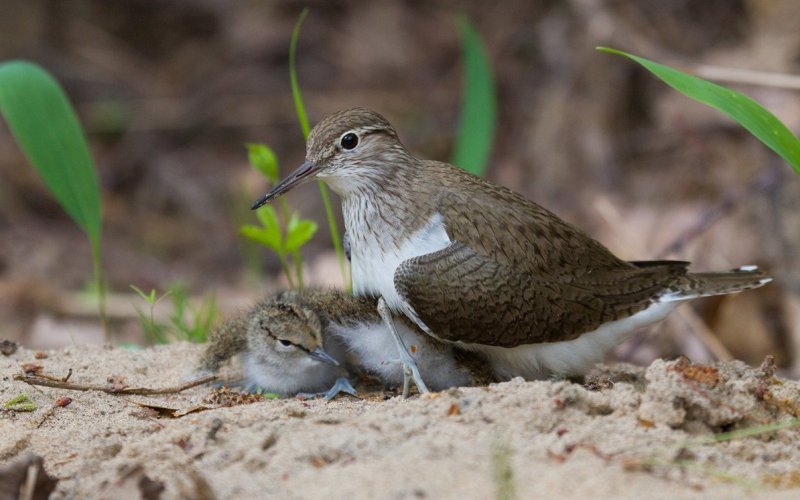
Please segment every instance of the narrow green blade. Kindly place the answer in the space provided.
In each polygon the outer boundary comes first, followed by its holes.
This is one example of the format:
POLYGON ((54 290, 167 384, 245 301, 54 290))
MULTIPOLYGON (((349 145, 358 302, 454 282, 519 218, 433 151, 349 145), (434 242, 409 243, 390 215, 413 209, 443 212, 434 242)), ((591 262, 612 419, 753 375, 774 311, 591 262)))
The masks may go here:
POLYGON ((790 164, 795 171, 800 175, 800 141, 791 131, 770 112, 753 99, 741 93, 682 72, 669 67, 619 50, 603 47, 596 47, 601 51, 626 57, 638 63, 673 88, 685 95, 701 103, 705 104, 726 114, 741 125, 790 164))
POLYGON ((297 115, 301 128, 304 140, 308 138, 310 130, 309 122, 302 98, 297 77, 296 68, 296 49, 302 24, 310 10, 306 6, 300 14, 292 32, 290 43, 290 51, 289 56, 291 89, 297 115))
POLYGON ((101 220, 101 202, 96 171, 83 133, 73 109, 61 87, 51 75, 39 66, 25 61, 12 61, 0 64, 0 109, 17 143, 64 209, 87 234, 94 247, 99 247, 101 220))
MULTIPOLYGON (((308 6, 302 10, 294 27, 291 38, 289 58, 291 87, 296 113, 304 139, 307 140, 310 132, 309 122, 303 101, 298 81, 296 69, 296 49, 302 25, 309 11, 308 6)), ((328 192, 328 188, 322 180, 318 180, 317 183, 325 210, 331 238, 346 288, 351 289, 350 278, 346 270, 345 257, 341 242, 340 234, 328 192)))
POLYGON ((459 127, 452 162, 470 172, 480 176, 485 173, 493 141, 496 122, 496 106, 495 91, 492 72, 481 38, 466 16, 460 16, 459 21, 464 71, 464 86, 459 127))

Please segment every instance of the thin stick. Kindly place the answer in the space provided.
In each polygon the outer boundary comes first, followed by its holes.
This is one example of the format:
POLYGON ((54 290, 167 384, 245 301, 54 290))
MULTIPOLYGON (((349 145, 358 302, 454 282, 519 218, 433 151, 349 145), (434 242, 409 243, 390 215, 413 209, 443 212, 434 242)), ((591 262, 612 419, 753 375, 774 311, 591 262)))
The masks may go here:
POLYGON ((110 394, 133 395, 153 395, 178 393, 191 388, 216 380, 218 377, 215 375, 209 375, 174 387, 160 388, 137 388, 125 387, 118 389, 109 386, 71 383, 55 379, 37 376, 15 375, 13 379, 33 385, 80 391, 98 391, 110 394))
POLYGON ((776 169, 770 168, 753 179, 741 193, 728 193, 717 203, 700 215, 694 224, 684 230, 670 243, 664 247, 661 251, 656 253, 657 257, 663 258, 681 251, 694 240, 702 235, 712 227, 718 221, 730 215, 748 201, 765 192, 771 191, 779 186, 782 177, 781 172, 776 169))
POLYGON ((780 88, 794 90, 800 90, 800 76, 791 74, 724 67, 705 65, 691 65, 689 67, 696 75, 707 79, 727 82, 780 88))

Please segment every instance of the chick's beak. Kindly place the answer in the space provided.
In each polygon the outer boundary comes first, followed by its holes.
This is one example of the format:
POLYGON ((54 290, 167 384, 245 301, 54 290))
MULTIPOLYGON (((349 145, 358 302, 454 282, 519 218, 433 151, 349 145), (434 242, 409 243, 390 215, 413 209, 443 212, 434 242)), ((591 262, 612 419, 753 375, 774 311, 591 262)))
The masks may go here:
POLYGON ((264 196, 251 205, 252 210, 257 209, 270 201, 287 192, 296 186, 300 185, 313 178, 319 170, 313 163, 306 161, 264 196))
POLYGON ((339 366, 339 362, 327 353, 320 347, 319 347, 309 352, 309 356, 316 360, 324 362, 330 364, 334 366, 339 366))

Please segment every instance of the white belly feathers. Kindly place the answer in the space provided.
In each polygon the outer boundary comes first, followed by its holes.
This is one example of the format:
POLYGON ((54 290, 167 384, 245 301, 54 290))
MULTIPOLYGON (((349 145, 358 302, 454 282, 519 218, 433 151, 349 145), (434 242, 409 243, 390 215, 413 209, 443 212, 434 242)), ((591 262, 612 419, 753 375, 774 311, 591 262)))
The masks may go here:
POLYGON ((394 274, 398 266, 405 260, 438 251, 450 244, 450 240, 446 232, 442 215, 437 212, 426 224, 398 246, 392 243, 389 237, 382 241, 377 241, 370 245, 352 247, 351 260, 353 290, 355 295, 373 295, 382 296, 390 308, 396 311, 406 310, 406 306, 396 291, 394 284, 394 274))

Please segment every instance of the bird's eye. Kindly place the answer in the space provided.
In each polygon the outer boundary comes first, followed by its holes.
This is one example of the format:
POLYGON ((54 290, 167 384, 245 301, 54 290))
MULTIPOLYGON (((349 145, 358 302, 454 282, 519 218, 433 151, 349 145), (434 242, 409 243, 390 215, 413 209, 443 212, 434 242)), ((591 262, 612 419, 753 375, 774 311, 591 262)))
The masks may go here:
POLYGON ((351 150, 355 148, 358 144, 359 140, 358 136, 354 133, 350 132, 343 135, 340 142, 342 147, 347 150, 351 150))
POLYGON ((278 339, 278 342, 284 347, 289 347, 293 345, 293 344, 291 341, 283 339, 278 339))

